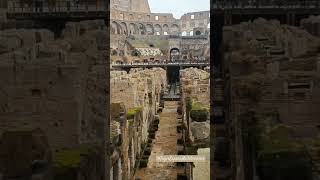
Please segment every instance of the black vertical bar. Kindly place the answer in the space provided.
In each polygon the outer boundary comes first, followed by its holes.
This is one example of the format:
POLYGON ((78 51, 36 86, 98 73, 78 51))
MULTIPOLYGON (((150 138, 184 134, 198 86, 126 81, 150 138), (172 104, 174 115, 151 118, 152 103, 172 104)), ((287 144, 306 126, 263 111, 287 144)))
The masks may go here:
POLYGON ((223 59, 222 50, 223 36, 224 14, 224 10, 220 9, 219 10, 220 6, 217 1, 211 0, 211 8, 210 15, 210 35, 211 33, 210 42, 211 46, 210 51, 210 139, 211 143, 210 160, 210 168, 211 170, 210 175, 210 179, 216 180, 217 176, 216 172, 217 165, 214 157, 215 153, 213 145, 214 147, 215 136, 214 127, 218 122, 224 124, 224 115, 214 112, 214 108, 218 108, 223 111, 223 102, 219 102, 215 101, 215 89, 223 88, 221 82, 222 78, 222 63, 223 59), (220 84, 217 84, 218 81, 220 84))
MULTIPOLYGON (((105 131, 104 133, 106 136, 104 143, 104 147, 108 150, 108 148, 110 144, 110 100, 110 91, 111 93, 110 86, 110 65, 109 67, 110 63, 111 65, 110 56, 107 56, 107 64, 106 71, 107 76, 106 78, 107 80, 106 84, 107 88, 106 109, 106 116, 107 116, 106 120, 106 124, 104 129, 105 131)), ((106 153, 106 151, 103 151, 103 157, 107 157, 105 161, 103 166, 106 171, 104 174, 104 177, 102 177, 102 180, 105 180, 110 179, 111 161, 110 159, 111 155, 110 153, 106 153)), ((110 5, 110 1, 108 0, 102 0, 106 3, 104 3, 106 6, 104 10, 104 12, 107 16, 105 20, 105 23, 108 30, 110 27, 110 8, 109 10, 110 5)), ((107 49, 110 49, 110 36, 108 33, 107 38, 107 49)), ((110 31, 106 32, 109 33, 109 32, 110 31)))
POLYGON ((211 48, 212 52, 211 64, 210 68, 212 67, 213 75, 214 75, 215 78, 221 78, 222 68, 221 70, 222 60, 222 44, 224 17, 224 13, 222 10, 219 12, 214 12, 214 14, 212 14, 213 19, 214 19, 212 23, 210 23, 211 25, 211 35, 213 35, 214 36, 210 39, 212 46, 213 44, 213 48, 211 48), (215 68, 215 71, 213 71, 214 70, 215 68))

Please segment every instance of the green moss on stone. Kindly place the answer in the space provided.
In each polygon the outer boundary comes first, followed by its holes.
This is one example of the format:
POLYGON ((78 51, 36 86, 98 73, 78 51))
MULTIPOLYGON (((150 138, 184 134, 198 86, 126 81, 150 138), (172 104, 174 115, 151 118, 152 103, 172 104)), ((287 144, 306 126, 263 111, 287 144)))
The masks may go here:
POLYGON ((306 155, 306 150, 301 140, 296 138, 292 129, 286 125, 273 121, 273 118, 265 117, 259 117, 254 130, 251 134, 252 135, 256 136, 254 144, 258 145, 256 146, 257 157, 257 168, 259 172, 261 180, 269 180, 284 179, 297 180, 302 179, 311 180, 311 168, 308 157, 306 155))
POLYGON ((133 119, 137 113, 141 111, 143 109, 140 107, 134 107, 136 108, 132 108, 128 109, 128 111, 126 115, 127 119, 133 119))
POLYGON ((131 118, 129 121, 128 119, 129 126, 132 126, 134 122, 133 118, 132 120, 131 118))
POLYGON ((208 107, 203 106, 201 103, 193 102, 191 107, 190 116, 194 121, 206 121, 209 115, 209 112, 208 107))
POLYGON ((54 160, 53 158, 54 167, 60 169, 77 168, 79 165, 81 161, 81 157, 83 156, 87 156, 88 155, 96 152, 96 150, 95 148, 88 145, 89 146, 82 145, 84 146, 76 147, 78 148, 67 149, 61 150, 55 153, 54 154, 54 160))

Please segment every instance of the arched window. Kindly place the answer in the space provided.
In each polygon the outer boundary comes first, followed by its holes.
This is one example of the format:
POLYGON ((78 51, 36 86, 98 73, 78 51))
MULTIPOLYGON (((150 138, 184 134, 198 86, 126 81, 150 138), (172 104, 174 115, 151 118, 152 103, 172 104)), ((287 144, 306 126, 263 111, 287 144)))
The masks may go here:
POLYGON ((187 32, 185 31, 183 31, 181 35, 183 36, 187 36, 187 32))
POLYGON ((190 31, 189 35, 192 36, 193 36, 193 31, 190 31))
POLYGON ((210 29, 210 22, 207 26, 208 29, 210 29))
POLYGON ((168 35, 168 33, 166 32, 164 32, 164 35, 168 35))

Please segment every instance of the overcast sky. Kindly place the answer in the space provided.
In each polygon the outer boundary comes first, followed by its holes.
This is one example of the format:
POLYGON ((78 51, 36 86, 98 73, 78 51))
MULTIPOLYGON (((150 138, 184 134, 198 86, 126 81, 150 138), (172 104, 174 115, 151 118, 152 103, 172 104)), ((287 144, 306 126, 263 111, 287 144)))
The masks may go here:
POLYGON ((152 13, 171 13, 173 14, 175 18, 179 18, 184 14, 190 12, 205 11, 209 11, 210 9, 210 0, 148 0, 151 10, 152 13))

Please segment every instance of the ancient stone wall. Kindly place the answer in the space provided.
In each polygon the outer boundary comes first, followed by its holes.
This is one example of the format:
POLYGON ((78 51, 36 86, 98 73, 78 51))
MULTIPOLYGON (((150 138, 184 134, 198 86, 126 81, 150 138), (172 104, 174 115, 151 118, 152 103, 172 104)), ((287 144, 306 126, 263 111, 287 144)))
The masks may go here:
POLYGON ((150 13, 150 8, 148 2, 148 0, 111 0, 110 2, 110 6, 113 10, 114 9, 125 11, 137 12, 150 13))
MULTIPOLYGON (((285 25, 280 25, 278 21, 273 20, 269 21, 260 18, 250 22, 224 28, 224 47, 225 51, 224 58, 225 72, 229 72, 230 80, 225 82, 226 92, 230 92, 230 102, 227 114, 228 120, 233 126, 234 139, 232 144, 235 148, 234 164, 238 167, 236 172, 238 179, 245 179, 244 173, 254 167, 247 167, 251 163, 245 158, 249 154, 245 154, 252 143, 247 132, 260 123, 274 123, 276 126, 283 125, 293 131, 296 137, 309 139, 307 138, 315 139, 318 135, 317 130, 319 111, 314 111, 320 107, 319 94, 319 76, 317 73, 317 66, 319 59, 320 51, 320 46, 319 39, 305 31, 299 28, 285 25)), ((281 149, 281 151, 290 153, 293 148, 281 149)), ((271 150, 277 153, 276 147, 271 150)), ((273 141, 277 141, 280 139, 274 138, 273 141)), ((255 134, 259 133, 259 129, 255 134)))
POLYGON ((210 26, 210 11, 204 11, 200 12, 192 12, 185 14, 180 18, 180 22, 181 32, 183 35, 203 35, 207 33, 208 33, 210 26), (203 28, 202 30, 198 28, 203 28))
POLYGON ((206 35, 209 33, 210 23, 210 12, 208 11, 189 13, 182 16, 181 19, 175 19, 172 14, 164 13, 138 13, 130 11, 111 10, 110 18, 111 18, 111 34, 134 35, 180 35, 185 36, 202 35, 206 35))
POLYGON ((209 114, 210 98, 210 82, 209 73, 203 70, 195 68, 189 68, 180 70, 180 77, 182 93, 182 97, 181 100, 184 108, 183 113, 183 118, 186 124, 189 125, 188 130, 188 134, 191 141, 195 146, 199 145, 203 145, 208 147, 210 131, 210 127, 209 116, 205 119, 199 122, 195 119, 190 116, 193 106, 199 103, 199 107, 195 107, 199 110, 206 109, 207 115, 209 114), (190 102, 190 109, 187 107, 190 102))
POLYGON ((165 86, 166 88, 166 73, 164 69, 158 68, 151 69, 144 70, 140 69, 132 69, 129 74, 123 71, 112 71, 111 74, 110 87, 111 85, 111 102, 123 102, 127 108, 133 108, 138 107, 142 108, 143 122, 143 140, 146 140, 147 136, 147 131, 149 124, 153 117, 156 113, 159 106, 160 98, 160 93, 165 86))
POLYGON ((104 21, 84 21, 77 23, 68 23, 64 32, 63 39, 54 39, 53 33, 44 29, 13 29, 5 30, 0 32, 0 38, 3 44, 0 51, 0 62, 1 76, 0 81, 2 85, 0 89, 0 97, 1 101, 0 106, 0 138, 4 131, 22 131, 25 129, 40 128, 44 133, 53 152, 57 152, 62 149, 67 148, 74 148, 84 144, 102 144, 105 138, 104 127, 106 119, 106 108, 107 88, 105 82, 107 82, 107 49, 105 44, 107 35, 104 21))
POLYGON ((120 136, 122 140, 119 152, 115 148, 112 153, 112 179, 116 179, 120 176, 124 179, 130 179, 132 176, 141 155, 143 145, 146 143, 148 135, 148 131, 150 124, 154 119, 159 108, 160 100, 160 94, 166 86, 166 71, 160 68, 155 68, 151 69, 133 69, 128 73, 124 71, 111 71, 111 78, 110 82, 111 90, 111 120, 112 138, 120 136))
MULTIPOLYGON (((243 24, 232 28, 238 29, 231 36, 240 41, 226 40, 228 52, 225 57, 229 62, 228 67, 234 80, 240 82, 237 80, 243 78, 253 83, 251 87, 245 88, 258 88, 254 92, 261 88, 261 92, 256 94, 252 94, 250 98, 258 98, 263 105, 273 102, 280 105, 273 104, 271 105, 278 108, 282 121, 294 126, 310 126, 315 126, 316 120, 312 120, 316 113, 310 107, 317 107, 318 88, 318 76, 316 75, 320 44, 319 39, 298 28, 285 25, 281 25, 275 21, 266 21, 260 18, 252 23, 243 24), (293 110, 289 113, 288 109, 291 102, 302 109, 309 106, 309 110, 304 111, 305 116, 299 115, 299 111, 293 110), (307 87, 304 91, 303 88, 299 90, 299 84, 303 84, 307 87), (297 96, 300 92, 302 100, 297 96), (286 107, 282 103, 287 103, 286 107), (296 87, 294 84, 298 84, 296 87)), ((226 33, 230 33, 229 28, 226 33)), ((251 86, 248 82, 246 86, 251 86)), ((291 108, 297 108, 292 106, 291 108)))

